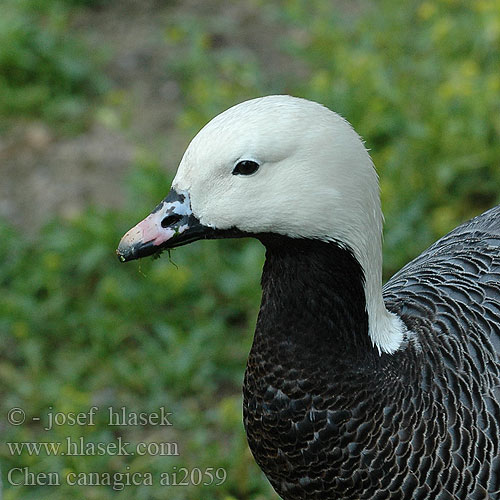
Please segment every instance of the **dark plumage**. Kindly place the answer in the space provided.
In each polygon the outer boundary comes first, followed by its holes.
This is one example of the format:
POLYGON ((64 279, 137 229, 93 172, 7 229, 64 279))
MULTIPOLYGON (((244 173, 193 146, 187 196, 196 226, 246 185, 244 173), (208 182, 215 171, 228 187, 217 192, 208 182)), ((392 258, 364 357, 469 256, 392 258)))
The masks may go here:
POLYGON ((284 500, 309 499, 500 499, 500 207, 495 208, 452 231, 405 267, 385 285, 384 295, 388 309, 400 315, 413 333, 397 353, 378 355, 368 338, 361 269, 350 252, 334 244, 278 237, 262 239, 268 250, 262 278, 263 297, 244 385, 244 419, 252 454, 284 500))

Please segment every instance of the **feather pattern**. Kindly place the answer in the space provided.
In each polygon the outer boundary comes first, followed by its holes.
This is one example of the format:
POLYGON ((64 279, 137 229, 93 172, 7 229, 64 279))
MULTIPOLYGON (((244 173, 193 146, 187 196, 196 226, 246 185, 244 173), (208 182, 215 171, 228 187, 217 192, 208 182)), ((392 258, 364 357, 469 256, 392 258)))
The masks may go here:
POLYGON ((384 298, 388 310, 399 315, 409 330, 401 347, 395 354, 379 354, 368 341, 362 270, 351 252, 335 244, 264 235, 260 238, 268 250, 262 279, 263 297, 254 340, 247 367, 244 388, 244 421, 252 453, 282 499, 420 499, 500 499, 500 207, 495 208, 453 230, 397 273, 384 287, 384 298))

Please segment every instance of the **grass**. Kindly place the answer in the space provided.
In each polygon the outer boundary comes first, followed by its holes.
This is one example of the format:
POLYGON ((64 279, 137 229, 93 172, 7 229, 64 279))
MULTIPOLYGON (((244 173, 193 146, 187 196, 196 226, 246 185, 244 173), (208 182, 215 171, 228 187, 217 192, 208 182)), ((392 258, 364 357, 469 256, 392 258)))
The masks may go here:
MULTIPOLYGON (((4 446, 4 471, 23 463, 33 471, 60 471, 63 476, 75 471, 119 473, 126 470, 150 472, 158 482, 161 473, 184 467, 206 469, 223 467, 227 472, 223 497, 217 487, 207 488, 203 494, 206 499, 227 498, 228 491, 249 498, 268 490, 247 449, 242 428, 240 386, 259 299, 258 286, 262 252, 258 246, 231 241, 222 253, 217 242, 200 243, 159 259, 123 265, 113 255, 118 239, 138 214, 120 214, 89 209, 84 215, 70 222, 48 225, 36 242, 28 242, 6 225, 2 226, 1 249, 6 258, 1 269, 0 335, 4 349, 0 369, 4 390, 2 413, 13 407, 25 408, 29 418, 39 416, 43 421, 6 429, 9 442, 33 441, 64 442, 69 436, 76 441, 80 435, 93 442, 111 442, 120 436, 127 442, 176 442, 180 449, 180 457, 110 457, 12 456, 4 446), (107 408, 111 406, 116 409, 125 406, 131 411, 154 412, 163 407, 172 412, 172 428, 164 429, 153 426, 128 426, 118 429, 107 427, 107 408), (64 425, 49 431, 42 430, 48 423, 48 408, 63 412, 87 412, 92 405, 100 407, 95 428, 64 425)), ((64 484, 52 491, 50 498, 65 498, 84 493, 86 498, 108 498, 108 488, 68 486, 64 484)), ((121 494, 125 498, 164 498, 164 491, 157 487, 126 487, 121 494)), ((5 498, 35 498, 41 496, 37 488, 18 487, 7 490, 5 498)), ((196 487, 180 487, 176 498, 187 499, 197 495, 196 487)), ((148 193, 135 191, 135 197, 155 203, 148 193)), ((149 178, 152 171, 137 172, 149 178)))
POLYGON ((90 119, 93 102, 106 91, 108 85, 104 74, 99 71, 100 58, 90 51, 83 41, 71 32, 71 5, 76 4, 89 4, 93 2, 52 0, 47 1, 31 0, 3 0, 0 22, 0 114, 9 119, 24 117, 42 119, 51 124, 57 124, 73 132, 80 129, 71 127, 73 123, 84 124, 90 119))

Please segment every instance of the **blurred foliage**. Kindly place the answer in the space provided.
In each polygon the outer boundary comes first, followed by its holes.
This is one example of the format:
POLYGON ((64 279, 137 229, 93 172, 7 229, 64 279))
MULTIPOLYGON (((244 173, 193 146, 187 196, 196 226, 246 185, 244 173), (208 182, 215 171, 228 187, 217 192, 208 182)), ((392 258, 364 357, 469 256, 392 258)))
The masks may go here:
POLYGON ((95 97, 104 92, 107 86, 105 77, 98 69, 98 58, 84 43, 71 32, 70 21, 71 6, 74 4, 89 5, 97 2, 87 0, 2 0, 0 22, 0 114, 9 117, 24 115, 43 119, 53 123, 62 123, 81 122, 89 113, 89 104, 95 97))
MULTIPOLYGON (((92 405, 100 406, 96 427, 62 426, 46 432, 38 422, 6 428, 9 442, 31 441, 62 442, 70 435, 76 442, 82 433, 89 442, 110 442, 121 436, 127 442, 179 442, 180 457, 150 456, 99 457, 23 456, 22 463, 33 471, 62 471, 63 476, 72 471, 124 472, 128 465, 133 472, 152 472, 157 483, 161 472, 185 466, 192 468, 223 467, 228 471, 224 487, 202 488, 203 499, 227 499, 232 492, 239 498, 253 498, 267 488, 248 451, 242 425, 240 387, 259 299, 258 287, 262 250, 257 244, 249 245, 242 241, 228 241, 224 252, 218 252, 219 242, 200 243, 155 260, 150 259, 125 266, 112 256, 116 243, 131 221, 139 216, 140 205, 131 213, 120 214, 91 210, 71 221, 49 224, 36 242, 28 242, 6 225, 1 226, 0 251, 5 257, 0 268, 0 341, 3 345, 0 372, 2 383, 2 416, 13 406, 27 409, 28 417, 40 415, 44 427, 49 406, 56 411, 87 412, 92 405), (126 426, 119 429, 106 426, 108 406, 117 409, 125 405, 129 411, 157 411, 161 406, 172 413, 172 428, 126 426)), ((150 159, 139 160, 139 165, 131 174, 129 194, 150 209, 162 195, 170 181, 150 159)), ((86 498, 109 499, 110 489, 63 485, 51 491, 50 498, 78 498, 78 492, 86 498)), ((164 499, 165 488, 157 487, 126 487, 121 494, 123 498, 164 499)), ((40 489, 19 487, 6 491, 5 500, 40 498, 40 489)), ((201 486, 179 487, 175 499, 198 498, 201 486)), ((2 442, 3 470, 7 470, 19 463, 19 457, 11 456, 2 442)))
MULTIPOLYGON (((86 411, 94 404, 101 408, 126 406, 133 411, 154 411, 162 406, 173 412, 173 428, 141 427, 110 428, 101 417, 95 427, 84 428, 85 439, 108 442, 122 435, 125 441, 179 441, 181 457, 11 456, 2 445, 3 469, 27 465, 34 471, 125 471, 165 471, 181 465, 192 467, 225 467, 229 476, 223 486, 177 488, 175 499, 235 500, 275 498, 248 451, 242 427, 240 386, 259 302, 258 280, 264 252, 254 241, 199 242, 153 260, 121 266, 112 254, 121 235, 165 196, 170 182, 156 157, 141 151, 127 184, 129 209, 121 213, 92 208, 72 221, 54 221, 33 242, 4 224, 0 230, 0 340, 3 346, 0 368, 3 390, 0 413, 16 405, 28 410, 28 417, 45 415, 49 406, 60 411, 86 411)), ((302 77, 277 78, 268 71, 257 51, 224 42, 232 28, 193 13, 169 19, 165 28, 166 48, 174 54, 166 72, 179 83, 183 107, 177 124, 190 135, 218 112, 245 98, 271 93, 288 92, 322 102, 347 118, 367 142, 381 176, 383 204, 386 217, 385 273, 386 277, 456 224, 500 201, 500 0, 449 0, 342 4, 317 0, 252 1, 254 11, 276 25, 276 44, 294 60, 303 64, 302 77)), ((67 33, 73 5, 95 2, 4 0, 6 14, 0 17, 0 112, 82 120, 89 102, 102 91, 104 78, 86 48, 67 33)), ((165 498, 164 488, 127 486, 122 492, 103 487, 63 487, 17 487, 6 490, 5 500, 40 498, 74 498, 103 499, 113 496, 142 499, 165 498)), ((77 439, 83 429, 66 426, 43 432, 37 422, 15 427, 0 423, 8 441, 63 441, 68 434, 77 439)))
POLYGON ((202 22, 201 17, 188 17, 182 16, 172 20, 167 27, 166 32, 167 47, 177 54, 167 70, 181 85, 185 105, 178 124, 188 129, 193 133, 214 116, 233 103, 246 100, 261 94, 268 87, 265 75, 262 70, 256 54, 246 47, 228 45, 226 31, 231 27, 213 23, 202 22))

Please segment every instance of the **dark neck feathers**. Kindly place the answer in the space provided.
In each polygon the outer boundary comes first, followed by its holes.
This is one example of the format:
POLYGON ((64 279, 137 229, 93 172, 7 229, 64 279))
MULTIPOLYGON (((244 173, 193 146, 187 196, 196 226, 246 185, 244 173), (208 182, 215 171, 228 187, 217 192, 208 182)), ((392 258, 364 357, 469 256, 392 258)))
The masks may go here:
POLYGON ((316 240, 296 239, 275 235, 262 235, 258 237, 266 247, 266 259, 262 276, 263 294, 256 335, 273 336, 266 341, 274 343, 295 358, 295 362, 311 362, 310 357, 323 359, 326 363, 373 361, 376 353, 368 334, 368 316, 366 310, 363 270, 351 251, 334 242, 324 242, 316 240))

